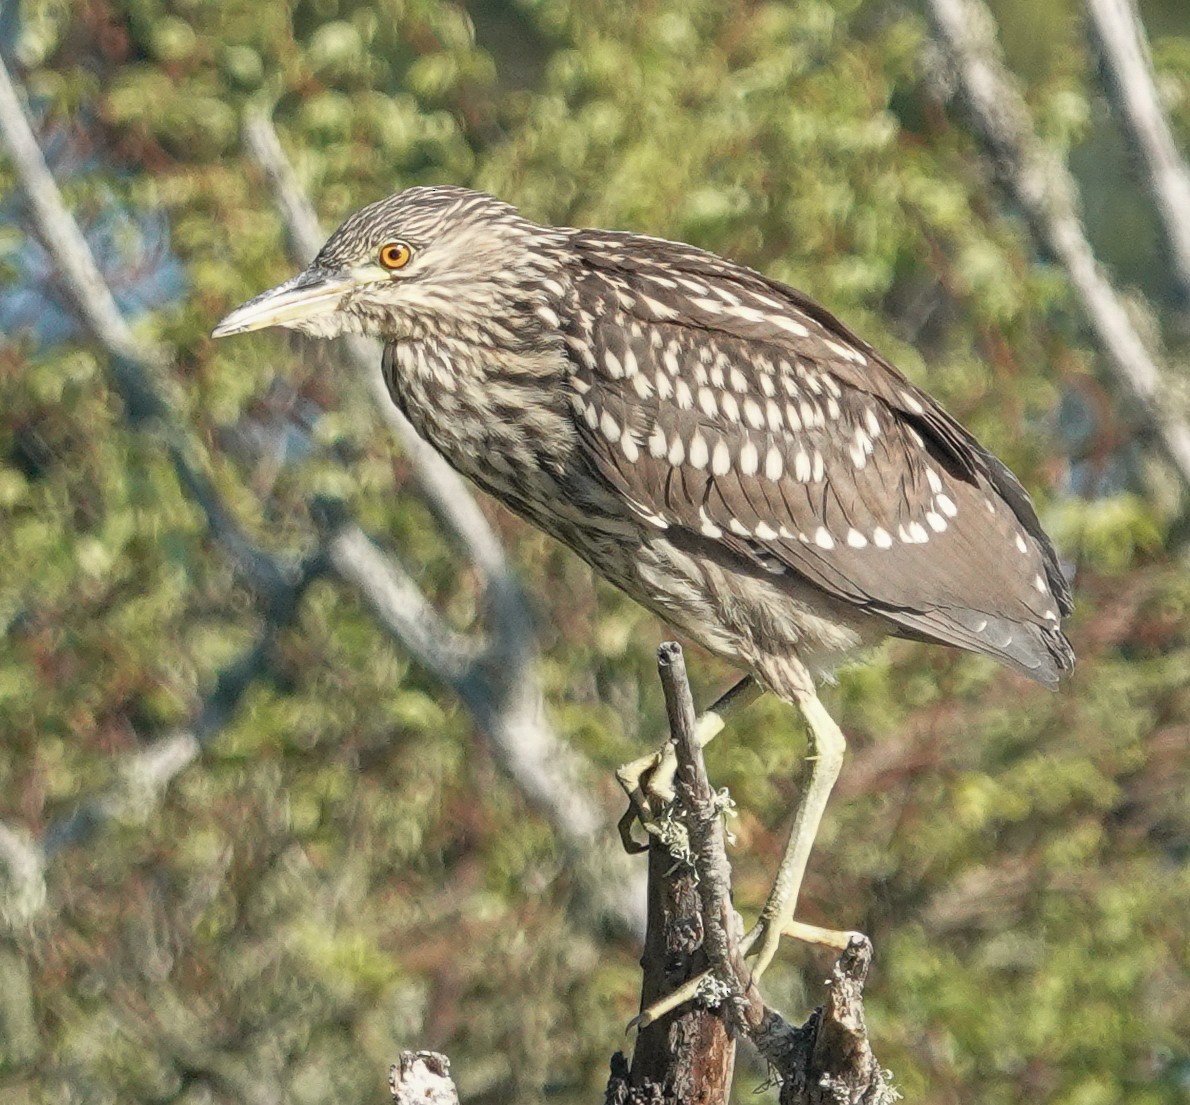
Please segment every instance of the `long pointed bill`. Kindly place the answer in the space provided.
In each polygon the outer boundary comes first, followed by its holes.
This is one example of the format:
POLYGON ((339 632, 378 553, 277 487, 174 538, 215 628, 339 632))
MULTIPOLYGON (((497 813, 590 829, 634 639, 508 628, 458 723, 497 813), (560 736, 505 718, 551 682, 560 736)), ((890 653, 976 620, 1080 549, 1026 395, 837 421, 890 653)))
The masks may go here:
POLYGON ((278 286, 255 297, 226 316, 212 331, 212 337, 220 337, 253 331, 273 326, 296 326, 301 323, 336 311, 345 295, 358 285, 351 277, 312 270, 307 270, 278 286))

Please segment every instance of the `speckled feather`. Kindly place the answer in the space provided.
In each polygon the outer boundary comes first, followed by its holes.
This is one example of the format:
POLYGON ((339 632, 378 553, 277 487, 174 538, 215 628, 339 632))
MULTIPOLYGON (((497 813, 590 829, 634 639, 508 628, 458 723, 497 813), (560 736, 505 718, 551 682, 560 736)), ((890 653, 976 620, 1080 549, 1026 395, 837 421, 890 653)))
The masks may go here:
POLYGON ((581 231, 571 238, 577 257, 577 309, 570 318, 566 341, 577 368, 571 382, 581 431, 602 473, 655 527, 684 527, 772 572, 794 571, 832 595, 888 619, 907 633, 986 653, 1049 683, 1073 659, 1058 622, 1070 609, 1070 595, 1051 546, 1020 483, 934 402, 828 313, 783 284, 689 247, 628 235, 581 231))
POLYGON ((394 399, 418 429, 454 466, 521 515, 569 545, 618 586, 716 652, 743 665, 787 698, 802 663, 821 676, 853 647, 892 632, 987 654, 1047 684, 1074 663, 1059 623, 1072 604, 1053 549, 1017 479, 931 399, 821 307, 789 287, 694 247, 631 234, 537 226, 491 197, 457 188, 414 188, 357 213, 328 242, 313 267, 336 271, 364 262, 384 240, 401 239, 413 245, 414 261, 389 283, 364 285, 320 331, 358 329, 387 338, 383 371, 394 399))

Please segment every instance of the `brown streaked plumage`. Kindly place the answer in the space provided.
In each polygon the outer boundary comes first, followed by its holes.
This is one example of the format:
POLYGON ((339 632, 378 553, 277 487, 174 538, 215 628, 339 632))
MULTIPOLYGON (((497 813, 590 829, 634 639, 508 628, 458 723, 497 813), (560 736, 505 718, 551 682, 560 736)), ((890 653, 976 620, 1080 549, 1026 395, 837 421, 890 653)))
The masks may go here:
POLYGON ((1012 474, 939 406, 831 314, 791 288, 695 247, 626 233, 537 226, 490 196, 455 188, 414 188, 361 210, 335 233, 306 272, 227 316, 216 335, 281 324, 326 337, 353 330, 385 339, 383 370, 395 403, 455 467, 517 512, 567 544, 633 597, 803 710, 818 757, 782 870, 757 931, 762 970, 792 913, 806 858, 842 754, 842 738, 815 698, 813 682, 859 645, 893 633, 982 653, 1051 686, 1074 662, 1059 622, 1071 609, 1071 595, 1027 494, 1012 474))

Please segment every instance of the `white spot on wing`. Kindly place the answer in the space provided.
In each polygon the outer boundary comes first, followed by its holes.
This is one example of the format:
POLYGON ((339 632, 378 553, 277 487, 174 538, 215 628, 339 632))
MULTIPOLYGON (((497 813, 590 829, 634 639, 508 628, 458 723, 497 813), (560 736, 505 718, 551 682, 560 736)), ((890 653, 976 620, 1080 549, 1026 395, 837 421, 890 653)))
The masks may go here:
POLYGON ((696 431, 691 440, 689 451, 689 463, 697 469, 705 469, 709 459, 709 452, 707 443, 703 435, 696 431))
POLYGON ((820 526, 816 531, 814 537, 814 543, 819 547, 826 550, 834 549, 834 541, 832 537, 825 527, 820 526))
POLYGON ((722 531, 710 518, 707 514, 705 508, 700 506, 699 510, 700 524, 700 532, 704 535, 711 538, 718 538, 722 536, 722 531))
POLYGON ((711 462, 711 469, 713 474, 719 476, 725 475, 731 469, 731 458, 729 449, 725 441, 721 439, 715 444, 711 462))
POLYGON ((756 444, 748 438, 740 450, 739 463, 741 471, 748 476, 756 475, 759 465, 759 454, 756 444))
POLYGON ((783 469, 783 458, 779 450, 775 447, 771 447, 766 451, 765 464, 765 474, 768 479, 774 481, 780 479, 783 469))
POLYGON ((781 315, 773 315, 768 318, 773 324, 786 331, 796 336, 803 337, 809 336, 809 331, 807 327, 800 323, 781 315))
POLYGON ((643 400, 650 398, 653 393, 653 386, 646 374, 637 372, 633 374, 631 378, 634 391, 643 400))
POLYGON ((902 390, 900 393, 900 397, 906 408, 912 412, 918 414, 924 414, 924 407, 910 392, 902 390))
POLYGON ((892 537, 883 527, 877 527, 873 532, 872 541, 878 548, 887 549, 891 547, 892 543, 892 537))
POLYGON ((852 527, 848 532, 847 537, 847 543, 850 547, 857 548, 864 548, 868 543, 867 539, 862 533, 852 527))

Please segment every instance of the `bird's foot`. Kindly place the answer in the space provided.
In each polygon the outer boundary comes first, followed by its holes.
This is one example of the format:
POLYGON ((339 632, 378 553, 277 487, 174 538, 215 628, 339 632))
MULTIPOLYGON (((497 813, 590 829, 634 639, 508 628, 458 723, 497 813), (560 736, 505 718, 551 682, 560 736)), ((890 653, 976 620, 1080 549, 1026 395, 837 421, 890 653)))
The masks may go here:
POLYGON ((665 831, 660 821, 662 811, 672 802, 674 795, 673 785, 676 763, 671 744, 667 743, 663 748, 620 767, 616 773, 617 781, 628 797, 629 805, 617 825, 623 846, 628 853, 635 854, 647 849, 647 842, 639 842, 632 835, 633 825, 638 823, 649 835, 664 838, 665 831))
MULTIPOLYGON (((834 930, 792 920, 780 931, 771 927, 763 918, 741 939, 740 950, 745 956, 756 955, 757 959, 751 966, 751 984, 756 985, 771 962, 781 936, 828 948, 843 953, 857 941, 870 947, 870 940, 865 934, 854 930, 834 930), (768 948, 769 931, 777 932, 768 948)), ((723 983, 706 971, 687 981, 668 995, 649 1006, 629 1023, 628 1028, 643 1029, 688 1001, 701 999, 711 1006, 718 1004, 728 992, 723 983)))
POLYGON ((690 979, 666 996, 649 1006, 629 1022, 628 1029, 644 1029, 690 1000, 701 999, 711 1006, 718 1005, 729 992, 708 970, 690 979))
MULTIPOLYGON (((677 761, 672 742, 667 740, 657 751, 624 765, 616 772, 617 780, 629 799, 629 807, 617 825, 625 850, 631 854, 646 850, 647 844, 634 840, 631 832, 633 824, 638 822, 647 833, 665 841, 667 828, 662 819, 662 812, 673 802, 677 761)), ((696 719, 694 736, 700 747, 704 747, 724 728, 727 716, 743 709, 758 698, 762 691, 752 676, 745 676, 696 719)))
POLYGON ((776 926, 762 914, 757 922, 741 941, 741 950, 744 955, 756 957, 751 969, 753 983, 758 982, 774 958, 782 936, 841 952, 845 951, 856 940, 871 944, 866 935, 855 930, 834 930, 793 920, 788 921, 782 926, 776 926))

